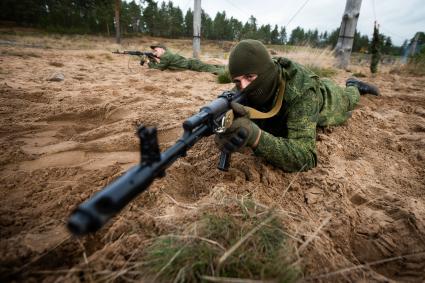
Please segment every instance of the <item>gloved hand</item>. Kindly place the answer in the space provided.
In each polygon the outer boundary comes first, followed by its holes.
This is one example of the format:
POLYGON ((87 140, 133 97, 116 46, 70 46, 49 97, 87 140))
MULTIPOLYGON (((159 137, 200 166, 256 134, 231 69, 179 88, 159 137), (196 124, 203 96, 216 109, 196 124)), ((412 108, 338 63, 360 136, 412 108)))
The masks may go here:
POLYGON ((261 132, 258 126, 249 119, 249 114, 242 105, 235 102, 231 102, 231 107, 236 117, 231 125, 224 133, 215 135, 215 141, 219 149, 225 152, 230 153, 236 151, 244 146, 248 146, 252 147, 256 142, 260 136, 261 132))

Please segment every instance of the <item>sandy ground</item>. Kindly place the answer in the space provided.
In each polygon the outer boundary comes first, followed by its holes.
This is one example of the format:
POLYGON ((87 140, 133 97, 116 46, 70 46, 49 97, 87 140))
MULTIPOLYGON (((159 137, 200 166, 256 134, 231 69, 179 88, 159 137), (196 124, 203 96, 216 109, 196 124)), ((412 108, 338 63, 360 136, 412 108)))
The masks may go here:
MULTIPOLYGON (((267 207, 275 207, 287 213, 284 223, 298 247, 302 246, 297 264, 304 269, 302 281, 327 282, 425 282, 425 78, 393 74, 384 69, 378 76, 365 78, 381 87, 382 97, 363 96, 347 125, 318 130, 317 141, 319 164, 314 170, 297 174, 286 173, 249 154, 235 154, 230 171, 226 173, 216 170, 218 152, 211 137, 202 140, 190 150, 188 156, 179 160, 168 170, 165 178, 157 181, 109 224, 93 236, 78 239, 70 236, 65 227, 67 217, 76 206, 138 162, 139 154, 135 130, 138 123, 158 127, 161 149, 168 148, 182 134, 181 123, 231 85, 218 85, 213 75, 204 73, 149 70, 124 56, 114 56, 109 52, 118 46, 97 37, 91 41, 50 39, 43 41, 49 48, 34 48, 1 44, 0 49, 0 169, 1 190, 0 205, 0 275, 1 281, 36 282, 81 281, 102 272, 122 270, 149 238, 167 233, 170 226, 191 221, 189 215, 204 203, 212 203, 222 197, 242 198, 248 196, 267 207), (55 82, 47 80, 57 73, 64 74, 64 81, 55 82)), ((224 61, 223 52, 229 47, 222 44, 206 48, 203 59, 215 63, 224 61)), ((190 42, 179 41, 175 48, 185 55, 190 55, 190 42)), ((342 84, 351 73, 340 70, 334 79, 342 84)), ((295 52, 285 55, 309 63, 310 59, 295 52)), ((367 67, 355 66, 353 70, 368 74, 367 67)), ((126 280, 124 276, 118 275, 102 281, 126 280)), ((134 45, 139 49, 147 47, 146 41, 134 45)), ((27 44, 25 40, 14 36, 12 40, 27 44)))

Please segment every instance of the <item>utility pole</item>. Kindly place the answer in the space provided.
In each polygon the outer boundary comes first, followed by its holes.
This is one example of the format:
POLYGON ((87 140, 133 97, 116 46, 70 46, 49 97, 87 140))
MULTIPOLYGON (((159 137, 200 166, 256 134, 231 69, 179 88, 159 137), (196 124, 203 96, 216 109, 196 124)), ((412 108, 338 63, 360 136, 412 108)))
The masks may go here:
POLYGON ((411 47, 410 54, 411 56, 415 55, 418 42, 419 38, 419 32, 417 32, 411 47))
POLYGON ((116 38, 116 43, 119 44, 120 44, 121 40, 120 33, 120 8, 121 0, 115 0, 115 20, 116 38))
POLYGON ((194 4, 193 25, 193 57, 199 59, 200 51, 201 21, 201 0, 194 0, 194 4))
POLYGON ((344 69, 348 67, 350 61, 350 57, 352 49, 357 22, 359 17, 361 4, 362 0, 347 0, 344 13, 342 19, 338 41, 335 48, 336 56, 338 60, 338 68, 344 69))

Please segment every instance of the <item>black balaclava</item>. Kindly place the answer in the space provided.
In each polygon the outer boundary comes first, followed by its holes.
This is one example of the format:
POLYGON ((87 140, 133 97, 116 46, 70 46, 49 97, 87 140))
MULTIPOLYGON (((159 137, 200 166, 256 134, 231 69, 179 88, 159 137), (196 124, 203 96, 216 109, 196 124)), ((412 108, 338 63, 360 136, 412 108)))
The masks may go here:
POLYGON ((255 107, 260 107, 270 102, 277 88, 279 80, 278 79, 278 66, 274 63, 264 45, 260 41, 247 39, 239 42, 232 50, 229 57, 229 72, 232 78, 247 74, 257 74, 257 78, 246 87, 242 92, 246 93, 249 105, 255 107))

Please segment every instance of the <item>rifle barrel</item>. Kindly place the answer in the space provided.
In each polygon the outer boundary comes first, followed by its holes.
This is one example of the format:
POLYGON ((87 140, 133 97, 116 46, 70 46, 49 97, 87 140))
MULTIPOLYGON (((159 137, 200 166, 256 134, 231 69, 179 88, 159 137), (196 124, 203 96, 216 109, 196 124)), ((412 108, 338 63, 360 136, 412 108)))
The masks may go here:
MULTIPOLYGON (((224 92, 221 96, 204 107, 196 114, 188 118, 183 124, 184 133, 176 142, 175 144, 160 154, 160 158, 152 160, 148 158, 144 160, 142 154, 142 163, 133 167, 120 177, 89 199, 80 205, 74 210, 69 218, 67 226, 70 231, 75 235, 85 235, 97 231, 110 219, 119 212, 131 201, 141 193, 148 189, 151 183, 157 178, 163 177, 166 169, 174 163, 179 158, 185 156, 187 151, 199 140, 214 133, 214 130, 223 116, 230 108, 230 102, 235 101, 241 103, 245 96, 240 93, 224 92)), ((149 150, 150 141, 147 141, 148 150, 145 153, 153 152, 149 150)), ((156 130, 154 130, 156 147, 158 149, 156 137, 156 130)), ((142 137, 142 152, 145 149, 142 137)), ((223 161, 219 162, 228 165, 228 158, 227 162, 223 161)))
POLYGON ((129 171, 98 193, 93 197, 82 204, 72 213, 68 221, 68 227, 71 232, 76 235, 84 235, 98 230, 111 218, 124 208, 133 199, 148 188, 151 183, 157 178, 162 176, 165 170, 175 162, 179 158, 185 155, 187 150, 193 146, 199 139, 207 135, 211 132, 209 126, 203 125, 187 136, 178 140, 174 145, 162 153, 160 160, 147 166, 142 164, 132 167, 129 171))

